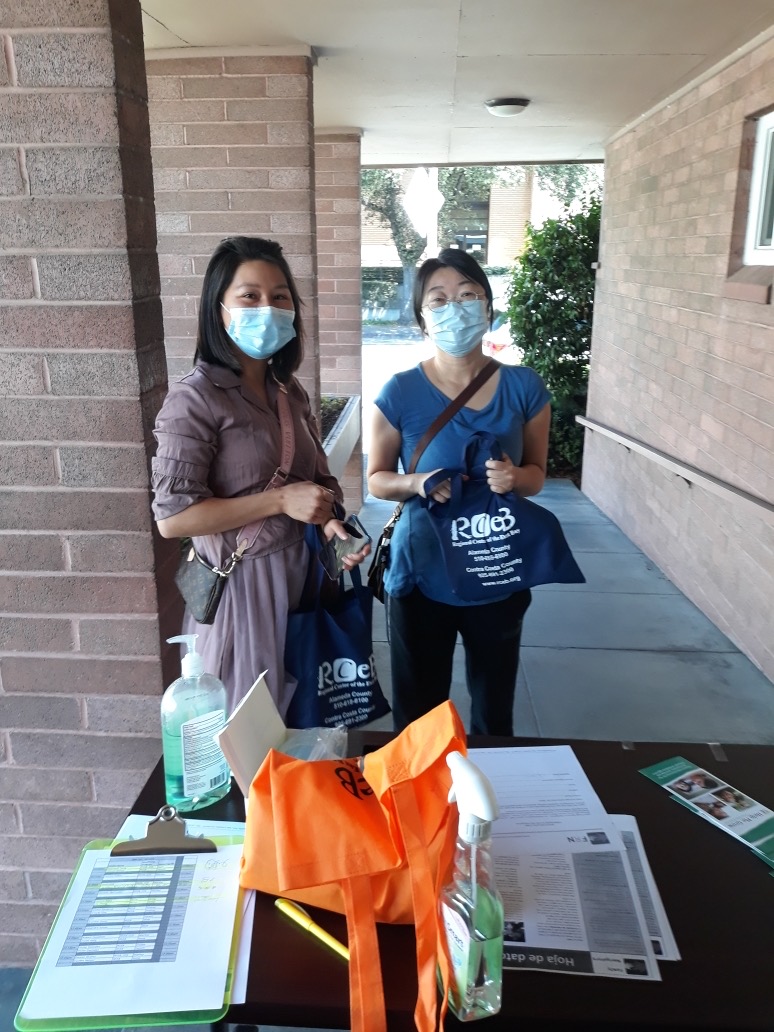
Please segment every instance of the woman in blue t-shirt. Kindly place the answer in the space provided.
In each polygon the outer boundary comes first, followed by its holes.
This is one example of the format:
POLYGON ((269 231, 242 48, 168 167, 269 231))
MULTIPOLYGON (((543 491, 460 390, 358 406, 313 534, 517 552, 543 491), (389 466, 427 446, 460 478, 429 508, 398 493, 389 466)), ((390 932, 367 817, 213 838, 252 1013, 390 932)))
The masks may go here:
MULTIPOLYGON (((489 361, 482 351, 482 338, 493 317, 492 289, 477 261, 462 250, 446 249, 418 269, 413 298, 418 326, 436 347, 432 357, 390 379, 377 396, 368 464, 368 488, 375 497, 406 502, 393 535, 385 584, 389 618, 394 721, 397 731, 449 697, 454 648, 458 632, 464 644, 467 684, 471 699, 471 733, 513 735, 513 708, 523 616, 532 598, 528 589, 480 603, 466 602, 453 593, 427 511, 419 504, 427 478, 438 469, 459 467, 465 441, 476 431, 487 430, 498 438, 504 453, 503 461, 487 461, 487 480, 493 493, 538 494, 545 482, 551 398, 539 374, 526 367, 501 366, 429 442, 412 474, 397 471, 408 469, 415 447, 432 422, 489 361)), ((451 496, 448 480, 431 492, 433 498, 443 502, 451 496)))

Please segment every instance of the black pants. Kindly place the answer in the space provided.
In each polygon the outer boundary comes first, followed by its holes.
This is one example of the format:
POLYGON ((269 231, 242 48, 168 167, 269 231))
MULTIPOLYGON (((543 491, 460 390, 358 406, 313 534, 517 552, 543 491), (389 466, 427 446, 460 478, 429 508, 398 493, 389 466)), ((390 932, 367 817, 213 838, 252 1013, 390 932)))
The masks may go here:
POLYGON ((430 600, 416 587, 409 595, 398 598, 388 596, 388 611, 393 701, 394 729, 401 730, 412 721, 449 698, 455 642, 459 631, 464 645, 467 687, 471 698, 471 734, 513 735, 513 709, 523 616, 531 600, 530 590, 518 592, 499 602, 472 606, 455 606, 430 600))

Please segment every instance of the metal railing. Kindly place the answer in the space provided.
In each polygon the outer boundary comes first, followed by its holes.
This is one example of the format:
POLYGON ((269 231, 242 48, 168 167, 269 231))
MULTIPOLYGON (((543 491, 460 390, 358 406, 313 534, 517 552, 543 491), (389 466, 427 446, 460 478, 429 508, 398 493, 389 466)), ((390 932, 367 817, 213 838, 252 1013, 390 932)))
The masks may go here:
POLYGON ((747 507, 752 508, 757 516, 774 524, 774 504, 701 470, 631 436, 584 416, 576 416, 576 421, 591 431, 599 433, 654 462, 690 483, 695 483, 710 492, 726 499, 742 503, 747 507))

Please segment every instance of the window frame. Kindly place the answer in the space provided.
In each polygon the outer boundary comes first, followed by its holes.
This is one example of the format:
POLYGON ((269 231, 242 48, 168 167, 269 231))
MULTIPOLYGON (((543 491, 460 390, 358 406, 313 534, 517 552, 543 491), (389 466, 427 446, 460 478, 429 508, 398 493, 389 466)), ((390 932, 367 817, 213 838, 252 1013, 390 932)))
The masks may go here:
POLYGON ((774 266, 774 234, 770 233, 774 225, 774 110, 757 118, 751 178, 743 261, 745 265, 774 266), (761 243, 760 238, 764 225, 768 228, 770 235, 770 243, 761 243))

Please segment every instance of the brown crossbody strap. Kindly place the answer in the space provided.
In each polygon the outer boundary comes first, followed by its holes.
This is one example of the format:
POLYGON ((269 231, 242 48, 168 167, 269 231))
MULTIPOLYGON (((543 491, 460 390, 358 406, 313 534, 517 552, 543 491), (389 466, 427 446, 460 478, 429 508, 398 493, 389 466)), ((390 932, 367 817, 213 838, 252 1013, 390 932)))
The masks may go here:
POLYGON ((491 359, 470 382, 433 421, 417 444, 412 455, 407 472, 413 473, 422 454, 432 439, 442 428, 464 405, 493 374, 499 367, 499 363, 491 359))
MULTIPOLYGON (((280 463, 264 490, 270 490, 285 483, 290 473, 295 451, 295 441, 294 426, 286 389, 283 384, 278 383, 277 407, 282 437, 282 446, 280 463)), ((257 522, 244 526, 237 535, 237 548, 234 554, 238 560, 256 541, 266 521, 265 518, 257 522)))

